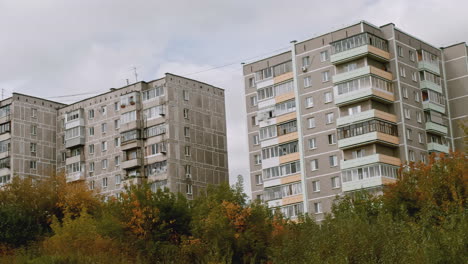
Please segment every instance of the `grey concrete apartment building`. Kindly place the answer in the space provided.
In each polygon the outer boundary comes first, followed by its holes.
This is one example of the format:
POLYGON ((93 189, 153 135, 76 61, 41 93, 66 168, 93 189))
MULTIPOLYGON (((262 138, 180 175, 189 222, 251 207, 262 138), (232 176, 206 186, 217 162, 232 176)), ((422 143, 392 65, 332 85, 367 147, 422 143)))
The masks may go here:
MULTIPOLYGON (((48 176, 48 167, 55 173, 64 173, 68 182, 86 181, 91 189, 95 189, 108 196, 117 195, 128 185, 135 184, 150 183, 153 190, 167 186, 171 191, 185 193, 189 199, 199 194, 209 184, 217 184, 228 181, 227 148, 224 94, 224 90, 207 84, 168 73, 163 78, 148 82, 139 82, 117 89, 68 105, 49 102, 46 107, 38 108, 37 118, 30 121, 28 110, 18 110, 15 105, 16 95, 9 99, 2 101, 2 105, 11 105, 8 112, 10 116, 18 116, 19 120, 10 120, 13 130, 8 134, 12 139, 8 155, 11 164, 22 164, 19 169, 11 166, 3 183, 7 182, 14 175, 48 176), (37 151, 37 155, 46 155, 41 161, 25 155, 29 151, 27 143, 17 143, 12 138, 21 137, 34 126, 38 126, 37 133, 41 134, 44 146, 43 152, 37 151), (38 160, 36 175, 27 165, 33 160, 38 160), (39 125, 44 119, 41 111, 47 112, 49 121, 39 125), (21 128, 15 128, 25 120, 31 123, 21 128)), ((31 97, 19 96, 21 100, 32 101, 31 97)), ((45 100, 37 99, 38 104, 45 100)))
POLYGON ((468 74, 467 45, 463 43, 444 48, 437 48, 389 24, 379 27, 363 21, 353 25, 301 42, 293 41, 290 51, 244 65, 243 69, 248 128, 250 171, 253 198, 260 199, 273 208, 278 208, 288 217, 294 218, 300 213, 308 213, 315 216, 317 220, 323 219, 324 213, 329 212, 336 195, 363 189, 380 192, 384 184, 394 182, 400 165, 406 162, 426 161, 431 152, 463 151, 463 136, 459 123, 468 121, 468 74))

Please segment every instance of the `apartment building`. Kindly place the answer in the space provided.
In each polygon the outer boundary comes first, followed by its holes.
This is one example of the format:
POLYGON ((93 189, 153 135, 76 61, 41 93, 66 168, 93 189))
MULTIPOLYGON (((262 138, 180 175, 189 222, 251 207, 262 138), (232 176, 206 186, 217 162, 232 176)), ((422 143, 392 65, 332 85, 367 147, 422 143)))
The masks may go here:
POLYGON ((46 177, 56 172, 56 165, 55 154, 57 109, 64 106, 63 104, 43 99, 16 93, 13 93, 12 97, 0 101, 0 186, 9 182, 13 176, 29 176, 37 178, 46 177))
POLYGON ((396 181, 398 168, 402 163, 414 161, 426 161, 429 153, 462 150, 462 131, 453 123, 466 120, 468 111, 464 104, 468 103, 468 73, 466 55, 467 48, 465 43, 445 48, 437 48, 389 24, 379 27, 364 21, 302 42, 292 42, 291 50, 268 58, 244 65, 243 71, 245 82, 252 191, 252 197, 265 201, 270 207, 278 208, 288 217, 295 217, 300 213, 310 213, 320 220, 330 210, 336 195, 363 189, 380 192, 385 184, 396 181))
MULTIPOLYGON (((10 155, 12 164, 19 164, 9 169, 10 175, 4 182, 8 182, 12 174, 25 175, 35 172, 39 176, 48 176, 48 169, 54 172, 65 174, 67 182, 86 181, 90 189, 94 189, 107 196, 117 196, 127 185, 149 183, 154 191, 166 187, 172 191, 186 194, 189 199, 197 196, 209 184, 219 184, 228 180, 226 125, 224 97, 224 90, 204 83, 167 73, 163 78, 148 82, 139 82, 117 89, 68 105, 47 103, 44 107, 43 99, 36 99, 38 107, 28 108, 32 103, 31 99, 14 96, 1 104, 7 106, 12 99, 13 115, 19 120, 11 120, 13 132, 18 131, 22 138, 11 142, 12 150, 20 149, 18 154, 10 155), (37 125, 37 133, 41 136, 43 141, 31 146, 31 154, 26 141, 37 136, 28 133, 37 125), (28 164, 32 166, 37 159, 37 169, 31 170, 28 164), (21 100, 21 108, 15 105, 15 100, 21 100), (37 108, 36 114, 28 112, 37 108), (45 162, 50 160, 50 165, 46 166, 45 162), (28 123, 35 122, 28 127, 28 123)), ((5 113, 11 109, 4 108, 5 113)))

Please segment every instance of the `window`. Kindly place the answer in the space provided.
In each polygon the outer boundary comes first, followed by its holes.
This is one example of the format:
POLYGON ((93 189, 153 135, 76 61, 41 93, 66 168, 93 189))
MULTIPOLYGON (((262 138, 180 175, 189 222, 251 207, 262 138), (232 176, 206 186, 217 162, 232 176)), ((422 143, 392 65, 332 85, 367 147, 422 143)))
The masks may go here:
POLYGON ((353 159, 361 158, 365 156, 365 149, 357 149, 359 150, 352 151, 352 155, 353 159))
POLYGON ((331 180, 331 185, 333 189, 341 187, 340 186, 340 177, 336 176, 334 177, 332 177, 331 180))
POLYGON ((259 175, 255 175, 255 181, 256 185, 260 185, 263 184, 263 179, 261 174, 257 174, 259 175))
POLYGON ((114 160, 115 166, 119 166, 121 162, 121 157, 119 156, 115 156, 114 160))
POLYGON ((333 112, 331 113, 327 113, 326 116, 326 124, 330 124, 334 122, 334 114, 333 112))
POLYGON ((279 147, 277 146, 273 146, 271 147, 263 148, 262 151, 262 155, 263 159, 267 159, 277 157, 279 156, 279 147))
POLYGON ((160 153, 164 153, 167 151, 166 148, 166 142, 160 142, 158 143, 152 144, 146 147, 146 155, 149 156, 155 155, 160 153))
POLYGON ((121 175, 119 174, 120 175, 115 175, 115 184, 117 185, 121 184, 121 175))
POLYGON ((254 155, 254 164, 256 165, 260 165, 262 162, 261 156, 259 155, 254 155))
POLYGON ((249 85, 250 89, 251 88, 255 87, 255 80, 253 77, 248 79, 249 85))
POLYGON ((140 130, 136 129, 135 129, 133 130, 132 130, 121 133, 121 142, 127 142, 132 140, 136 140, 141 138, 140 135, 140 130))
POLYGON ((310 65, 310 57, 308 56, 304 57, 302 59, 302 66, 305 67, 306 67, 310 65))
POLYGON ((357 114, 361 112, 361 105, 357 105, 359 106, 355 106, 348 108, 348 113, 350 116, 356 114, 357 114))
POLYGON ((184 166, 185 174, 186 178, 190 178, 192 177, 191 174, 191 165, 186 165, 184 166))
POLYGON ((162 96, 163 96, 165 91, 163 86, 156 86, 153 88, 142 92, 142 100, 144 101, 148 100, 162 96))
POLYGON ((107 107, 105 106, 101 106, 101 111, 102 115, 106 115, 107 113, 107 107))
POLYGON ((263 169, 263 178, 266 179, 295 174, 300 172, 300 164, 299 160, 294 162, 285 164, 276 167, 266 168, 268 169, 263 169))
POLYGON ((37 169, 37 161, 30 161, 30 169, 35 170, 37 169))
POLYGON ((106 133, 107 129, 107 124, 106 123, 102 123, 101 126, 101 131, 102 133, 106 133))
POLYGON ((250 104, 252 107, 257 105, 257 96, 254 96, 250 97, 250 104))
POLYGON ((88 146, 88 150, 89 154, 94 154, 94 144, 92 144, 88 146))
POLYGON ((259 202, 263 202, 263 194, 259 194, 256 196, 256 200, 261 201, 259 202))
POLYGON ((410 110, 406 108, 404 108, 404 115, 406 119, 410 119, 411 118, 410 114, 410 110))
POLYGON ((185 90, 182 91, 183 95, 183 100, 188 101, 189 101, 189 92, 185 90))
POLYGON ((306 100, 306 108, 310 108, 314 106, 313 97, 307 97, 306 100))
POLYGON ((84 134, 84 127, 76 127, 69 129, 65 131, 65 139, 70 139, 78 137, 84 134))
POLYGON ((101 162, 101 165, 102 169, 107 169, 108 165, 108 160, 107 159, 103 159, 101 162))
POLYGON ((315 118, 313 117, 307 119, 308 124, 308 128, 315 128, 316 124, 315 123, 315 118))
POLYGON ((354 63, 349 63, 343 66, 344 73, 345 72, 349 72, 354 70, 357 69, 357 63, 353 62, 354 63))
POLYGON ((279 136, 295 132, 297 131, 297 121, 295 120, 293 121, 292 121, 278 125, 277 128, 278 132, 278 136, 279 136))
POLYGON ((188 127, 184 127, 184 136, 188 138, 190 138, 190 128, 188 127))
POLYGON ((324 99, 325 103, 331 103, 333 101, 332 92, 327 92, 325 93, 324 94, 324 99))
POLYGON ((326 61, 330 58, 329 57, 328 51, 322 51, 320 54, 320 56, 321 62, 325 62, 326 61))
POLYGON ((328 144, 332 145, 335 144, 336 144, 336 134, 332 133, 334 134, 329 134, 328 137, 328 144))
POLYGON ((89 172, 94 172, 95 164, 94 162, 90 162, 89 165, 89 172))
POLYGON ((269 86, 271 87, 262 88, 257 90, 258 96, 258 100, 265 100, 263 99, 273 98, 275 96, 273 86, 269 86))
POLYGON ((276 137, 277 135, 277 129, 275 125, 271 126, 265 127, 264 128, 260 128, 260 132, 259 137, 260 135, 260 140, 264 140, 269 138, 276 137))
POLYGON ((317 147, 316 138, 312 138, 308 140, 310 150, 311 149, 316 149, 317 147))
POLYGON ((260 144, 259 135, 253 135, 253 144, 256 145, 260 144))
POLYGON ((422 123, 422 115, 420 111, 416 112, 417 117, 417 121, 418 123, 422 123))
POLYGON ((424 141, 423 136, 423 134, 419 132, 418 135, 418 137, 419 143, 423 144, 423 139, 424 141))
POLYGON ((318 214, 322 213, 322 206, 321 202, 316 202, 318 203, 314 203, 314 210, 316 214, 318 214))
POLYGON ((401 46, 397 46, 397 52, 398 56, 403 57, 403 50, 401 46))
POLYGON ((35 143, 30 143, 30 150, 31 154, 35 154, 37 150, 37 144, 35 143))
MULTIPOLYGON (((147 166, 146 167, 146 171, 147 175, 155 175, 159 174, 164 173, 167 171, 167 161, 162 161, 160 162, 156 162, 147 166)), ((187 173, 186 176, 187 178, 187 173)))
POLYGON ((312 182, 313 192, 319 192, 320 190, 320 181, 314 181, 312 182))
POLYGON ((117 111, 115 112, 119 111, 120 107, 120 102, 115 102, 114 105, 114 111, 117 111))
POLYGON ((33 108, 31 109, 32 111, 32 116, 30 117, 34 118, 37 118, 37 109, 33 108))
POLYGON ((103 188, 106 188, 108 185, 108 179, 109 178, 106 177, 102 178, 102 184, 103 188))
POLYGON ((402 66, 400 66, 399 70, 400 68, 400 76, 402 77, 406 77, 406 69, 402 66))
POLYGON ((185 119, 189 119, 189 109, 185 108, 183 110, 183 115, 185 119))
POLYGON ((310 87, 312 85, 311 82, 311 77, 309 76, 305 77, 304 78, 304 87, 310 87))
POLYGON ((87 130, 89 130, 88 133, 89 131, 89 136, 94 136, 94 127, 91 127, 87 130))
POLYGON ((88 109, 88 119, 93 119, 94 117, 94 109, 90 109, 89 111, 88 109))
POLYGON ((187 184, 186 187, 186 192, 188 195, 192 195, 193 193, 193 188, 192 184, 187 184))
POLYGON ((411 50, 409 50, 409 57, 412 62, 415 62, 415 52, 411 50))
POLYGON ((288 72, 292 72, 292 61, 288 61, 284 63, 282 63, 273 67, 273 71, 274 75, 272 76, 279 76, 288 72))
POLYGON ((107 151, 107 141, 103 141, 102 143, 101 141, 101 150, 103 151, 107 151))
POLYGON ((255 115, 256 116, 252 116, 251 119, 251 125, 254 126, 258 126, 259 124, 257 116, 255 115))
POLYGON ((166 132, 166 124, 158 124, 160 125, 153 126, 145 129, 145 133, 146 137, 151 137, 163 134, 166 132))
POLYGON ((157 105, 143 110, 143 115, 145 119, 149 120, 157 118, 163 116, 165 113, 165 109, 164 105, 157 105))
POLYGON ((31 134, 33 135, 37 135, 37 125, 31 125, 31 134))
POLYGON ((412 130, 410 129, 408 129, 406 130, 407 134, 407 139, 410 140, 411 140, 412 132, 412 130))
POLYGON ((314 171, 318 170, 319 166, 318 165, 318 159, 315 159, 311 161, 311 170, 314 171))
POLYGON ((420 158, 421 162, 426 163, 426 155, 423 153, 421 153, 420 158))
POLYGON ((185 156, 190 156, 191 154, 191 150, 190 146, 185 146, 184 150, 185 156))
POLYGON ((330 73, 329 71, 325 71, 323 72, 322 73, 322 82, 328 82, 330 79, 330 73))
POLYGON ((409 151, 409 160, 412 162, 416 161, 415 160, 415 154, 413 150, 409 150, 408 153, 409 151))
POLYGON ((414 97, 416 102, 420 102, 420 95, 419 91, 415 91, 414 93, 414 97))
POLYGON ((131 122, 136 120, 137 118, 137 114, 135 109, 134 111, 132 111, 125 113, 122 114, 121 117, 120 123, 123 124, 131 122))
POLYGON ((94 180, 92 180, 89 185, 89 189, 92 190, 94 190, 95 186, 95 184, 94 180))
POLYGON ((415 71, 416 72, 412 72, 412 81, 417 82, 417 72, 415 71))
POLYGON ((117 147, 121 145, 121 137, 118 137, 114 138, 114 146, 117 147))
POLYGON ((120 119, 116 119, 115 121, 114 119, 114 126, 117 131, 120 127, 120 119))
POLYGON ((408 89, 405 87, 403 87, 402 91, 403 89, 403 96, 404 98, 408 98, 408 89))
POLYGON ((333 156, 329 156, 329 159, 330 167, 333 167, 338 166, 338 160, 337 155, 331 155, 333 156))

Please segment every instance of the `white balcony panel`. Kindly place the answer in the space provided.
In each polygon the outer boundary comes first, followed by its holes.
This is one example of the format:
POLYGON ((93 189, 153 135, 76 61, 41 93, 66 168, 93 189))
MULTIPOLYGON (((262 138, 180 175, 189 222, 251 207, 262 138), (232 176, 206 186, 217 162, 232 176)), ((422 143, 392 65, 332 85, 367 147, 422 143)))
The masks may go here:
POLYGON ((277 137, 269 139, 268 139, 261 142, 261 147, 263 148, 271 146, 276 145, 279 143, 277 137))
POLYGON ((274 80, 273 78, 269 78, 271 79, 264 80, 257 82, 256 83, 256 88, 259 89, 264 88, 270 86, 272 86, 274 84, 274 80))
POLYGON ((275 158, 271 158, 262 160, 262 169, 266 169, 269 168, 279 166, 280 162, 280 161, 279 157, 273 157, 275 158))

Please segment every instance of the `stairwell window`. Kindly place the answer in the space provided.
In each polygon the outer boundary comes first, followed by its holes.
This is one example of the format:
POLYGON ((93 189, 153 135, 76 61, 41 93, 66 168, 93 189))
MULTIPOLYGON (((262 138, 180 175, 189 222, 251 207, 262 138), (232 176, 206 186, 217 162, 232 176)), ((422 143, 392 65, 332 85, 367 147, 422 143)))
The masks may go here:
POLYGON ((330 79, 330 71, 326 71, 322 72, 322 82, 328 82, 330 79))
POLYGON ((322 51, 320 54, 321 63, 322 62, 328 61, 329 57, 329 54, 327 50, 326 51, 322 51))
POLYGON ((191 184, 187 184, 186 187, 186 192, 188 195, 192 195, 193 193, 193 185, 191 184))
POLYGON ((30 151, 32 155, 36 155, 37 148, 37 144, 35 143, 30 143, 30 151))
POLYGON ((327 92, 325 93, 324 94, 324 99, 325 103, 331 103, 333 100, 332 92, 327 92))
POLYGON ((31 125, 31 135, 37 135, 37 125, 31 125))
POLYGON ((310 76, 306 76, 305 78, 304 76, 304 87, 306 88, 311 86, 312 85, 311 81, 312 81, 310 76))
POLYGON ((191 150, 190 146, 185 146, 184 150, 185 156, 191 156, 191 150))
POLYGON ((37 161, 30 161, 30 169, 35 170, 37 169, 37 161))

